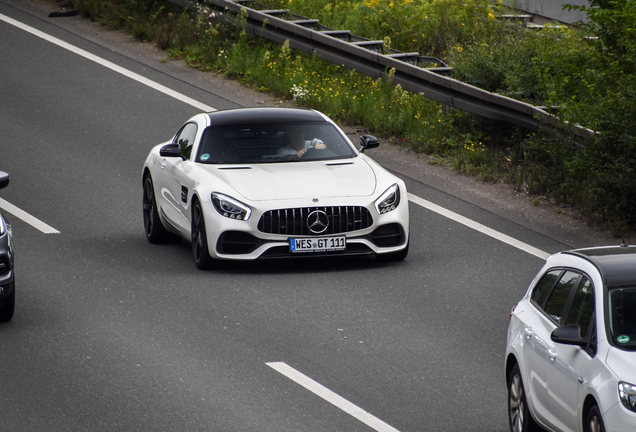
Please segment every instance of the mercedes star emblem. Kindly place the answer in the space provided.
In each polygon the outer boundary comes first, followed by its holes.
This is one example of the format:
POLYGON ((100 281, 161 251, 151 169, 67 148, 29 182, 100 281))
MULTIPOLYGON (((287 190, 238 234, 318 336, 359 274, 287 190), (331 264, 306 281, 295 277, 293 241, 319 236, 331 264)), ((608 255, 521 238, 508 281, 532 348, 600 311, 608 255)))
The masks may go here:
POLYGON ((329 225, 329 219, 327 215, 324 211, 320 210, 315 210, 308 215, 307 220, 307 226, 310 231, 315 234, 320 234, 326 231, 329 225))

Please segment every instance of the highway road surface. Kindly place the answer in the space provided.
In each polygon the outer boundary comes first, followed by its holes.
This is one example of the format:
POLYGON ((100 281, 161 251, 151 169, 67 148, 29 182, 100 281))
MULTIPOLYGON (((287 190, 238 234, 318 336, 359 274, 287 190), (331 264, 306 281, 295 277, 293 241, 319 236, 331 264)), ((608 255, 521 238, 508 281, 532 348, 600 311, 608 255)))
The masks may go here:
POLYGON ((410 192, 411 252, 403 263, 383 264, 370 257, 282 262, 232 263, 218 271, 198 271, 194 265, 188 244, 150 245, 143 234, 141 167, 150 147, 169 138, 186 119, 203 110, 276 104, 271 98, 173 62, 159 62, 164 54, 79 18, 48 18, 49 6, 24 0, 0 0, 0 170, 10 172, 12 182, 0 195, 0 209, 11 222, 15 237, 17 304, 14 320, 0 326, 0 431, 144 431, 292 432, 306 431, 381 432, 472 431, 508 431, 503 360, 508 315, 549 253, 600 242, 594 235, 533 218, 460 187, 451 177, 425 174, 429 168, 389 146, 367 152, 404 179, 410 192))

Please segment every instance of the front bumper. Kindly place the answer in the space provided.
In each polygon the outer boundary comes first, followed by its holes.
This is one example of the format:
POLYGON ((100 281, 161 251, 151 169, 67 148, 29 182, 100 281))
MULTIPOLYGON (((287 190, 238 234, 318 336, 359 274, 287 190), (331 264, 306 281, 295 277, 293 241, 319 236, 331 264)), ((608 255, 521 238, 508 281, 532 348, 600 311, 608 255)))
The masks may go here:
POLYGON ((408 237, 403 226, 397 223, 393 223, 377 227, 369 234, 357 236, 356 235, 346 236, 347 249, 340 251, 327 251, 304 253, 294 253, 290 251, 289 237, 275 240, 259 238, 249 233, 240 231, 227 231, 221 234, 218 238, 215 251, 218 257, 233 259, 270 259, 293 258, 317 256, 333 256, 372 255, 396 252, 407 247, 408 237))
MULTIPOLYGON (((345 230, 320 234, 302 233, 297 231, 293 234, 289 232, 281 233, 264 232, 258 226, 264 212, 256 211, 248 221, 232 220, 216 216, 206 218, 206 229, 211 257, 218 259, 243 260, 293 258, 321 256, 382 255, 401 251, 408 247, 409 231, 409 222, 408 201, 404 200, 399 207, 388 213, 380 214, 370 205, 365 206, 371 216, 371 222, 361 224, 362 229, 345 230), (342 236, 346 237, 346 249, 338 251, 326 251, 303 253, 295 253, 290 250, 290 239, 342 236)), ((203 203, 204 213, 216 212, 211 203, 203 203)), ((334 202, 333 205, 338 206, 351 205, 348 203, 334 202)))
POLYGON ((14 282, 14 262, 13 255, 12 232, 11 227, 0 214, 0 304, 9 296, 13 290, 14 282))
POLYGON ((621 431, 636 430, 636 413, 628 410, 619 402, 612 407, 606 412, 602 414, 605 430, 610 431, 621 431))

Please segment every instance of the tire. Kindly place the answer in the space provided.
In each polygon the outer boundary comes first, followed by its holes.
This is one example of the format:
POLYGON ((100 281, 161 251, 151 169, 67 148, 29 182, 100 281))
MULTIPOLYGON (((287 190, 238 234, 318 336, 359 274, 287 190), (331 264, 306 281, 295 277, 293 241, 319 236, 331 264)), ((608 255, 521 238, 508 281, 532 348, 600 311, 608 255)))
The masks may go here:
POLYGON ((5 322, 9 321, 13 318, 14 314, 15 306, 15 278, 12 284, 13 284, 12 291, 10 295, 5 300, 2 306, 0 306, 0 322, 5 322))
POLYGON ((526 395, 518 364, 515 364, 509 375, 508 382, 508 410, 509 424, 511 432, 538 432, 539 428, 530 414, 527 402, 526 395))
POLYGON ((376 259, 381 262, 396 262, 403 261, 407 256, 409 252, 409 247, 410 243, 407 243, 406 247, 399 251, 391 253, 385 254, 377 254, 376 259))
POLYGON ((191 235, 193 258, 198 269, 205 270, 215 267, 215 260, 213 260, 209 253, 205 224, 202 208, 200 202, 195 201, 192 210, 192 224, 191 235))
POLYGON ((155 196, 152 179, 149 174, 144 180, 143 195, 143 219, 145 235, 149 242, 155 244, 159 244, 173 242, 177 239, 177 236, 167 231, 160 221, 155 196))
POLYGON ((585 432, 605 432, 604 424, 599 410, 597 405, 594 405, 589 411, 586 419, 585 428, 585 432))

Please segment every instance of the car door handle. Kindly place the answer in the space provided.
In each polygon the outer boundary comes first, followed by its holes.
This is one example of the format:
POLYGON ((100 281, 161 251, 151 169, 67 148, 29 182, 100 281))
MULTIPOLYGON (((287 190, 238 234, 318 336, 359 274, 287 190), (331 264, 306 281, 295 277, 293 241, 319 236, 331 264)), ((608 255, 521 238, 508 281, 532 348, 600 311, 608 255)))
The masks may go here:
POLYGON ((533 333, 532 328, 528 327, 525 327, 524 329, 524 333, 527 339, 530 339, 532 337, 533 333))
POLYGON ((167 163, 165 158, 160 160, 160 166, 162 169, 166 167, 167 163))
POLYGON ((549 349, 548 350, 548 355, 551 361, 555 361, 557 357, 557 354, 556 349, 552 348, 551 348, 549 349))

